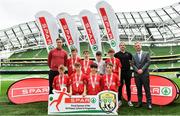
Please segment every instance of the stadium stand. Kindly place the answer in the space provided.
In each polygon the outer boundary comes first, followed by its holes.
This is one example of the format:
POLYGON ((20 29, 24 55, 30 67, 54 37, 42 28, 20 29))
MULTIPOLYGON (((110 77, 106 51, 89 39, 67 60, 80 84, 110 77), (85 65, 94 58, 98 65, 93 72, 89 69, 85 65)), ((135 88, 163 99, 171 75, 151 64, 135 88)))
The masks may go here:
MULTIPOLYGON (((121 40, 126 42, 127 46, 127 50, 134 54, 133 42, 137 41, 141 41, 143 46, 143 50, 148 51, 151 55, 151 59, 152 63, 150 67, 152 70, 150 71, 163 71, 168 70, 179 71, 180 63, 180 19, 179 21, 180 13, 180 3, 177 3, 170 6, 159 9, 152 10, 148 11, 134 12, 120 12, 116 13, 117 19, 119 23, 119 36, 121 40)), ((0 55, 5 52, 13 54, 9 57, 1 59, 1 71, 15 71, 20 70, 25 71, 38 70, 43 71, 41 70, 48 71, 47 62, 47 50, 46 52, 44 41, 36 22, 32 21, 28 22, 14 26, 8 29, 0 30, 0 55)), ((77 16, 74 16, 74 20, 75 20, 78 26, 78 30, 80 34, 80 45, 81 49, 80 53, 82 57, 83 50, 91 50, 88 44, 84 29, 83 29, 79 19, 77 16)), ((100 20, 100 17, 96 14, 98 21, 102 39, 103 57, 106 58, 107 56, 107 52, 110 46, 107 42, 107 37, 103 26, 100 20)), ((69 50, 64 42, 64 48, 67 52, 69 50)), ((59 30, 59 36, 63 37, 60 28, 59 30)), ((90 51, 91 57, 92 59, 92 52, 90 51)))

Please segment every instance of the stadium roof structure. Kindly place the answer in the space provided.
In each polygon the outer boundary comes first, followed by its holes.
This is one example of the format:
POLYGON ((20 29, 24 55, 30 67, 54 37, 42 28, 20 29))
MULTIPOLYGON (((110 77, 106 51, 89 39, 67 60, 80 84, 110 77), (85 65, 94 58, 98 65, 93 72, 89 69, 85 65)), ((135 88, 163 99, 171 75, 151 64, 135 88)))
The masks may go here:
MULTIPOLYGON (((170 44, 179 45, 180 41, 180 2, 170 6, 161 8, 154 10, 135 12, 120 12, 116 13, 117 19, 119 23, 119 35, 121 39, 121 40, 126 41, 130 43, 134 41, 141 41, 148 44, 161 44, 165 43, 166 45, 170 44)), ((20 24, 7 29, 1 30, 0 31, 0 51, 15 51, 38 47, 44 47, 45 45, 41 35, 40 30, 37 25, 36 21, 33 21, 21 24, 20 24)), ((74 15, 74 18, 78 26, 78 29, 81 36, 79 41, 85 40, 86 36, 82 26, 78 17, 74 15)), ((105 35, 105 31, 102 25, 102 23, 99 16, 96 14, 100 28, 101 32, 102 41, 106 41, 107 40, 107 36, 105 35)), ((61 30, 59 30, 60 34, 61 37, 62 35, 61 30)))

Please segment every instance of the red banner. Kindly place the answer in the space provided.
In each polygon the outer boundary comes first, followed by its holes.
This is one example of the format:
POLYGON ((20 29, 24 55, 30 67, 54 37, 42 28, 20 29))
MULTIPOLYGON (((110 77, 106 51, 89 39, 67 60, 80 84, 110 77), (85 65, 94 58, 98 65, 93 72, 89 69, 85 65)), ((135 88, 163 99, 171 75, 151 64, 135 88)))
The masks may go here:
POLYGON ((49 30, 45 17, 39 17, 39 20, 44 34, 46 41, 47 45, 51 45, 52 44, 52 40, 49 30))
POLYGON ((66 18, 63 18, 59 20, 61 24, 64 31, 65 35, 67 39, 68 44, 70 45, 74 44, 74 42, 70 32, 69 28, 65 19, 66 18))
MULTIPOLYGON (((173 102, 176 98, 178 94, 177 93, 178 89, 179 90, 177 87, 170 79, 160 76, 151 75, 149 78, 150 80, 150 90, 152 98, 152 104, 161 105, 167 105, 173 102)), ((137 94, 137 90, 134 79, 133 77, 131 80, 131 100, 132 102, 136 102, 138 101, 137 94)), ((124 84, 122 91, 123 99, 124 97, 126 101, 127 100, 126 87, 124 84)), ((142 91, 143 89, 143 102, 146 102, 145 91, 143 87, 142 91)))
POLYGON ((17 104, 21 104, 35 102, 43 101, 47 101, 48 99, 49 90, 48 83, 48 79, 42 78, 27 78, 29 79, 24 79, 16 82, 12 84, 9 88, 7 94, 8 92, 8 97, 11 102, 17 104))
POLYGON ((106 28, 106 29, 109 39, 113 39, 114 38, 113 35, 111 28, 110 23, 108 19, 108 17, 106 13, 105 8, 101 8, 99 9, 102 16, 103 21, 106 28))
POLYGON ((96 41, 91 28, 89 21, 87 16, 83 16, 82 19, 87 32, 91 45, 97 44, 96 43, 96 41))

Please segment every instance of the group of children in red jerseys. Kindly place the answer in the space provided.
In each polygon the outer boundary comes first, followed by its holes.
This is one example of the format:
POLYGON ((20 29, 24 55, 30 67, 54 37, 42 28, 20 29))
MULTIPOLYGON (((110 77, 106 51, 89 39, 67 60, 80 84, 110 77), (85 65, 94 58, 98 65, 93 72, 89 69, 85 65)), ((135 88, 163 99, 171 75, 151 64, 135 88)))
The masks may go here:
POLYGON ((71 53, 71 57, 69 58, 67 63, 68 75, 63 73, 65 73, 65 66, 61 65, 58 68, 59 75, 57 75, 54 79, 53 84, 53 88, 56 90, 60 90, 66 87, 68 91, 71 95, 84 95, 82 96, 89 95, 95 95, 104 90, 110 90, 116 92, 118 92, 118 89, 120 85, 120 84, 121 62, 116 58, 114 57, 114 53, 115 53, 113 49, 110 49, 108 53, 109 57, 109 58, 106 59, 104 67, 105 69, 105 74, 99 73, 98 71, 98 67, 99 65, 89 59, 89 53, 88 51, 84 51, 83 53, 84 57, 84 60, 81 60, 80 57, 77 56, 77 49, 72 49, 71 53))

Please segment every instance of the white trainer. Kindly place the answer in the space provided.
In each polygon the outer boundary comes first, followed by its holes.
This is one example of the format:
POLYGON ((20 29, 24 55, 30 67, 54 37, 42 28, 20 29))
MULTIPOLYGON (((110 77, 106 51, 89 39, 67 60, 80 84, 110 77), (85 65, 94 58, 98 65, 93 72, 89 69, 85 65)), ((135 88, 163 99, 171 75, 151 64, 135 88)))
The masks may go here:
POLYGON ((128 106, 132 107, 133 105, 131 101, 128 101, 128 106))
POLYGON ((119 99, 118 104, 119 107, 122 106, 122 101, 120 100, 119 99))

